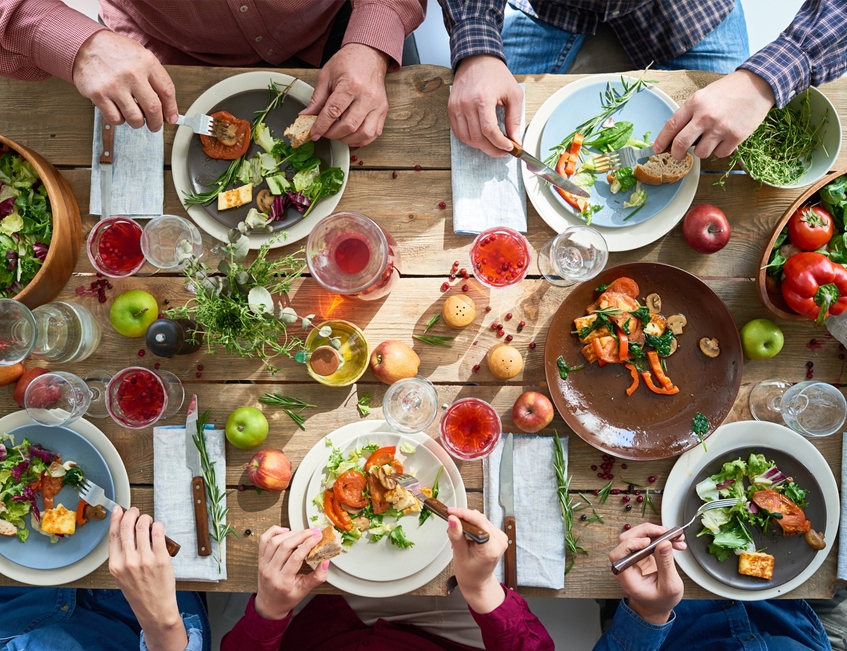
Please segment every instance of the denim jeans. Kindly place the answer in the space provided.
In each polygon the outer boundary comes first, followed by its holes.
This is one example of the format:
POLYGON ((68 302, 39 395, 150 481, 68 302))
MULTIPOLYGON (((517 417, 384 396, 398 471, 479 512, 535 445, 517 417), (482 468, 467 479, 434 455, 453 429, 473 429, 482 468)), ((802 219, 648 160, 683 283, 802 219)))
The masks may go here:
MULTIPOLYGON (((546 73, 561 74, 566 73, 573 63, 582 45, 589 36, 564 31, 530 16, 507 3, 505 11, 502 35, 507 64, 512 74, 541 74, 546 73)), ((672 70, 688 69, 725 73, 732 72, 750 56, 746 24, 740 0, 736 0, 735 8, 722 23, 685 53, 654 66, 659 69, 672 70)))

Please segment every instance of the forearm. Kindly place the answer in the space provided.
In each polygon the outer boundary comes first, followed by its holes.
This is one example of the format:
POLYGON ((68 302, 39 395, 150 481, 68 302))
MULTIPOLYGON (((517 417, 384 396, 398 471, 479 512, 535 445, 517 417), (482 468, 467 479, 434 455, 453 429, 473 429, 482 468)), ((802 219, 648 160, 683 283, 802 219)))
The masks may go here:
MULTIPOLYGON (((473 618, 479 625, 486 651, 552 651, 556 647, 543 625, 530 611, 525 600, 516 593, 497 583, 501 600, 500 604, 488 613, 478 612, 469 604, 473 618)), ((492 599, 489 594, 486 599, 492 599)))
POLYGON ((500 33, 503 26, 503 13, 505 6, 505 0, 439 0, 443 13, 445 26, 450 36, 451 62, 454 72, 462 60, 468 57, 482 54, 495 56, 506 62, 500 33))
POLYGON ((375 48, 389 57, 389 72, 399 69, 402 59, 404 39, 424 21, 425 0, 353 0, 351 15, 342 44, 357 43, 375 48))
POLYGON ((26 80, 42 80, 53 74, 71 83, 74 60, 78 51, 85 41, 98 31, 106 28, 67 6, 60 0, 6 0, 0 4, 0 75, 26 80))
POLYGON ((248 603, 245 614, 227 635, 223 639, 221 645, 221 651, 278 651, 281 639, 291 619, 291 614, 281 620, 269 620, 262 617, 255 609, 255 595, 248 603))
POLYGON ((162 622, 154 623, 148 626, 142 626, 146 646, 149 651, 184 651, 188 645, 188 638, 182 618, 177 616, 176 621, 162 622))
POLYGON ((594 651, 654 651, 660 648, 671 628, 675 617, 672 612, 668 621, 662 624, 648 622, 640 616, 627 604, 625 600, 621 600, 610 627, 603 635, 594 647, 594 651))

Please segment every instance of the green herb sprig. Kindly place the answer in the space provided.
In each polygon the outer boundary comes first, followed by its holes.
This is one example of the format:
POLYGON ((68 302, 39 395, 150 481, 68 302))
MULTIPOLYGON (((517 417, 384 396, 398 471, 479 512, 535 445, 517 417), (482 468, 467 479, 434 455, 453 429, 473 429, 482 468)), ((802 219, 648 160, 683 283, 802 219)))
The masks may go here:
POLYGON ((605 504, 610 494, 612 489, 613 481, 609 481, 608 484, 601 489, 598 494, 599 501, 600 505, 605 504))
POLYGON ((451 348, 452 346, 451 342, 456 338, 452 336, 422 335, 413 335, 413 338, 427 344, 432 345, 451 348))
POLYGON ((593 516, 584 520, 586 525, 599 521, 601 524, 605 524, 603 516, 596 511, 596 509, 592 508, 593 516))
POLYGON ((705 415, 699 412, 697 412, 693 418, 692 425, 692 430, 697 436, 705 451, 708 451, 704 440, 703 435, 707 433, 710 427, 710 423, 705 415))
POLYGON ((580 535, 574 533, 573 526, 575 513, 587 507, 580 502, 574 503, 569 492, 571 477, 567 475, 567 463, 564 457, 564 452, 562 444, 557 432, 554 435, 554 456, 553 463, 557 478, 557 492, 565 528, 565 539, 567 552, 571 554, 571 559, 565 570, 566 576, 574 566, 577 554, 589 554, 588 550, 579 544, 580 535))
POLYGON ((425 333, 431 328, 440 320, 442 316, 441 313, 439 313, 431 317, 426 326, 424 330, 424 334, 425 333))
POLYGON ((282 407, 284 412, 296 423, 301 430, 305 431, 305 419, 300 415, 304 409, 317 406, 296 398, 275 393, 266 393, 258 399, 260 403, 282 407))
POLYGON ((573 367, 569 366, 562 356, 559 356, 556 361, 557 366, 560 377, 563 380, 567 380, 569 373, 581 370, 585 367, 585 364, 573 367))
POLYGON ((373 397, 369 394, 364 394, 358 399, 357 404, 357 409, 359 413, 360 417, 365 417, 369 415, 371 410, 370 403, 373 397))
MULTIPOLYGON (((439 479, 444 467, 440 466, 438 470, 432 486, 432 497, 437 499, 439 492, 439 479)), ((424 524, 429 519, 433 512, 426 508, 422 508, 419 517, 419 526, 424 524)))
POLYGON ((656 508, 650 495, 650 491, 645 489, 643 494, 644 498, 641 508, 641 513, 642 517, 645 517, 648 505, 652 511, 656 515, 658 515, 658 512, 656 508))

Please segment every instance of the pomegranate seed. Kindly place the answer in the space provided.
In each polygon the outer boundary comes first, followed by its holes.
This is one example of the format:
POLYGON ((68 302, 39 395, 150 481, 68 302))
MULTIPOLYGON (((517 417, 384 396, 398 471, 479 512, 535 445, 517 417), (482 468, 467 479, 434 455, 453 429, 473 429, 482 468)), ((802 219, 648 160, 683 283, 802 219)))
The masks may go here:
POLYGON ((195 374, 196 378, 201 378, 202 374, 203 373, 198 372, 195 374))
POLYGON ((364 162, 360 160, 359 162, 358 160, 358 165, 361 166, 365 165, 364 164, 364 162))
POLYGON ((644 499, 644 497, 643 495, 639 495, 636 497, 636 501, 639 503, 643 503, 644 499))
POLYGON ((534 342, 530 342, 529 344, 529 348, 531 349, 535 349, 536 347, 536 343, 534 342))
POLYGON ((352 162, 356 162, 358 159, 358 157, 354 155, 350 157, 352 162))
POLYGON ((460 264, 461 263, 457 260, 453 262, 453 266, 457 268, 458 268, 460 264))
POLYGON ((593 491, 593 495, 597 496, 598 494, 599 496, 599 491, 600 490, 596 489, 593 491))
POLYGON ((237 486, 237 490, 240 492, 242 492, 246 490, 246 486, 244 484, 240 484, 237 486))
POLYGON ((640 495, 641 493, 641 491, 637 489, 636 489, 632 492, 636 495, 640 495))
POLYGON ((622 503, 626 503, 630 501, 630 496, 626 495, 623 495, 621 499, 622 503))
POLYGON ((164 318, 164 314, 160 312, 157 316, 158 319, 162 319, 164 318))
POLYGON ((807 372, 806 377, 808 379, 813 379, 814 375, 812 371, 811 370, 807 372))
POLYGON ((624 525, 623 529, 626 531, 630 530, 631 529, 631 525, 628 523, 624 525))
POLYGON ((608 477, 609 479, 613 479, 614 478, 614 474, 609 474, 608 477))
POLYGON ((450 287, 449 283, 445 282, 441 284, 441 290, 442 292, 447 291, 450 287))
MULTIPOLYGON (((111 283, 107 281, 106 284, 106 288, 110 290, 114 288, 113 287, 111 283)), ((168 302, 169 301, 165 301, 167 305, 168 302)))
POLYGON ((503 263, 501 269, 504 271, 508 271, 509 267, 508 263, 503 263))
POLYGON ((462 291, 464 292, 468 292, 469 290, 469 286, 468 284, 464 284, 462 287, 462 291))
POLYGON ((498 338, 499 337, 503 337, 505 333, 506 332, 502 329, 499 329, 496 334, 498 338))
POLYGON ((106 297, 105 295, 102 295, 98 296, 98 301, 101 303, 105 303, 106 301, 106 297))
POLYGON ((809 361, 806 364, 806 368, 809 369, 813 368, 814 364, 813 362, 809 361))
POLYGON ((161 364, 157 362, 157 363, 154 364, 154 368, 158 370, 160 368, 161 364))
POLYGON ((204 367, 201 363, 200 365, 196 365, 198 366, 196 367, 198 371, 203 371, 204 367))
POLYGON ((627 469, 627 464, 623 463, 625 464, 621 464, 621 468, 623 469, 627 469))
POLYGON ((620 490, 615 488, 616 489, 611 489, 611 494, 616 495, 618 495, 620 492, 620 490))
POLYGON ((462 275, 464 279, 469 279, 469 274, 466 270, 462 275))
POLYGON ((498 330, 500 327, 500 325, 495 322, 494 321, 491 325, 491 329, 494 330, 498 330))
POLYGON ((451 281, 456 279, 456 275, 452 273, 449 276, 449 278, 451 281))
POLYGON ((398 175, 397 171, 393 171, 392 174, 392 178, 395 179, 396 179, 398 175))
POLYGON ((471 344, 473 345, 477 345, 478 343, 478 341, 475 341, 471 344))
POLYGON ((490 307, 492 306, 486 306, 485 310, 486 312, 490 312, 492 308, 490 307))
POLYGON ((597 466, 596 465, 592 465, 591 468, 592 471, 596 471, 597 470, 597 466))
POLYGON ((654 483, 657 481, 657 477, 655 476, 652 476, 648 477, 648 482, 650 483, 654 483))
POLYGON ((414 168, 415 171, 421 171, 421 166, 419 165, 415 165, 414 168))
POLYGON ((606 478, 605 477, 604 473, 597 473, 597 476, 602 479, 602 478, 606 478))
POLYGON ((97 289, 98 285, 98 282, 95 281, 90 284, 90 288, 93 289, 97 289))
POLYGON ((625 509, 627 512, 632 510, 632 504, 626 504, 625 509))
POLYGON ((523 327, 527 326, 526 325, 525 321, 521 320, 519 323, 519 327, 523 328, 523 327))
POLYGON ((505 339, 507 342, 511 342, 513 340, 513 336, 510 334, 511 335, 507 335, 505 339))
POLYGON ((474 373, 475 373, 479 372, 480 368, 481 368, 479 364, 475 364, 472 369, 474 373))
POLYGON ((438 204, 439 209, 444 210, 445 210, 447 206, 446 202, 443 201, 438 204))
POLYGON ((614 457, 610 455, 608 459, 610 462, 614 462, 616 461, 615 457, 614 457))
POLYGON ((506 314, 505 317, 506 320, 511 320, 513 315, 512 314, 511 312, 510 312, 506 314))
POLYGON ((147 352, 143 349, 140 349, 138 352, 138 356, 141 357, 143 357, 146 353, 147 352))

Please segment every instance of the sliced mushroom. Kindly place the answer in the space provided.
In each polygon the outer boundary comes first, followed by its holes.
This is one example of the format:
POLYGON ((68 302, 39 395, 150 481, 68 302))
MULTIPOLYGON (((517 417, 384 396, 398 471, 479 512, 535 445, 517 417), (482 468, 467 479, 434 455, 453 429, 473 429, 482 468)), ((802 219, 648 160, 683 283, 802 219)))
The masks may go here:
MULTIPOLYGON (((382 486, 387 490, 392 490, 396 487, 396 483, 394 479, 389 478, 383 466, 380 466, 375 468, 376 475, 382 486)), ((372 468, 372 472, 375 470, 372 468)))
POLYGON ((719 341, 717 338, 711 338, 705 337, 699 340, 699 346, 702 352, 708 357, 715 358, 720 354, 719 341))
POLYGON ((678 347, 678 342, 676 338, 673 338, 671 342, 670 349, 668 356, 672 355, 677 351, 678 347))
POLYGON ((670 328, 674 335, 678 336, 682 334, 684 328, 687 324, 687 318, 680 314, 668 317, 667 322, 667 327, 670 328))
POLYGON ((661 312, 662 303, 661 299, 659 295, 654 293, 647 296, 645 300, 646 302, 646 306, 651 314, 657 314, 661 312))
POLYGON ((87 519, 92 520, 104 520, 107 514, 105 509, 103 506, 99 505, 94 506, 90 505, 86 505, 84 509, 84 514, 87 519))
POLYGON ((360 508, 355 507, 342 503, 340 503, 341 507, 347 512, 351 514, 357 514, 363 510, 360 508))
POLYGON ((353 518, 352 521, 353 526, 358 529, 362 532, 366 531, 370 527, 370 522, 368 518, 364 516, 358 516, 360 517, 353 518))
POLYGON ((274 197, 270 193, 268 189, 262 189, 257 193, 256 200, 257 207, 260 212, 269 213, 273 205, 274 197))
POLYGON ((826 546, 823 534, 817 532, 813 529, 811 529, 805 533, 804 538, 807 544, 814 550, 823 550, 826 546))
POLYGON ((237 144, 237 125, 232 123, 226 123, 225 127, 217 131, 217 138, 224 146, 233 146, 237 144))

